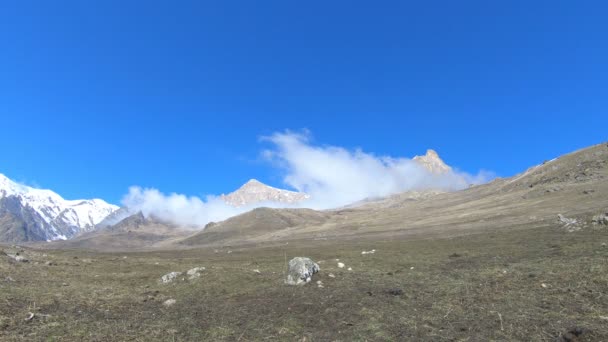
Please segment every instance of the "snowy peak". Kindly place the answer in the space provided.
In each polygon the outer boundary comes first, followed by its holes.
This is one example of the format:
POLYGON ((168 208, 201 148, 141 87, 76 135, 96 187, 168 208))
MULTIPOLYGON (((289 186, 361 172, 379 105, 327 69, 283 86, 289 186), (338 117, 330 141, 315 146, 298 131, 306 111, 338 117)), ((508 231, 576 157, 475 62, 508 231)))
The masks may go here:
POLYGON ((442 174, 450 172, 452 170, 451 167, 444 163, 444 162, 439 156, 437 152, 429 148, 424 156, 416 156, 412 159, 418 163, 429 171, 434 174, 442 174))
POLYGON ((0 208, 0 214, 10 214, 17 217, 29 216, 28 229, 39 231, 48 240, 67 239, 81 232, 92 230, 96 224, 100 222, 107 216, 119 208, 100 199, 82 200, 65 200, 58 194, 50 190, 33 188, 14 182, 4 175, 0 173, 0 199, 9 198, 15 199, 6 203, 18 203, 18 211, 14 204, 9 208, 0 208))
POLYGON ((303 193, 280 189, 269 186, 255 179, 251 179, 237 190, 227 195, 222 195, 221 199, 231 206, 239 207, 262 202, 274 202, 292 204, 303 201, 309 198, 309 195, 303 193))

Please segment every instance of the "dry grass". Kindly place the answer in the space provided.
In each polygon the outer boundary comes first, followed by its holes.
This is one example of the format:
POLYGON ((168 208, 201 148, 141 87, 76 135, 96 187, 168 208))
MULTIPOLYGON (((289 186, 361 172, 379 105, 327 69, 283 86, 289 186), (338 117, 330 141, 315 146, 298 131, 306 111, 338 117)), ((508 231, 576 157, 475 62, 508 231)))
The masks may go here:
POLYGON ((608 340, 607 322, 599 316, 608 316, 608 246, 608 229, 590 229, 568 234, 559 227, 492 231, 463 237, 421 240, 373 241, 310 243, 228 251, 208 249, 182 251, 135 253, 97 253, 78 251, 25 251, 31 263, 16 263, 0 255, 0 339, 4 341, 200 341, 275 341, 388 341, 403 340, 466 341, 517 340, 552 341, 573 326, 588 329, 581 341, 608 340), (312 284, 302 287, 288 287, 282 283, 286 252, 287 257, 308 256, 319 262, 322 270, 314 279, 323 281, 324 289, 312 284), (159 277, 171 271, 184 271, 197 266, 207 267, 200 279, 165 285, 158 284, 159 277), (178 302, 168 309, 162 303, 171 297, 178 302), (354 270, 338 269, 336 258, 354 270), (362 250, 377 249, 376 254, 361 255, 362 250), (36 314, 32 320, 24 321, 30 312, 36 314), (395 289, 402 289, 403 295, 395 295, 395 289), (58 265, 47 266, 46 260, 58 265), (14 282, 4 280, 9 275, 14 282))

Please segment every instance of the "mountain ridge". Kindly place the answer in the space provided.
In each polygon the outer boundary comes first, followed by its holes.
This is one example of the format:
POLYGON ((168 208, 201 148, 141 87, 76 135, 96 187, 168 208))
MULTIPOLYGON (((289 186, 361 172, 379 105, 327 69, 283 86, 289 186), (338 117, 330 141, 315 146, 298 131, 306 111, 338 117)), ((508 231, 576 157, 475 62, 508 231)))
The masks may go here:
POLYGON ((12 222, 10 234, 0 225, 0 240, 7 240, 12 241, 16 235, 24 237, 25 241, 34 240, 44 240, 48 241, 68 239, 80 233, 93 230, 96 224, 100 222, 111 213, 118 209, 118 206, 110 204, 100 199, 87 199, 67 200, 51 190, 45 189, 38 189, 15 182, 0 173, 0 216, 12 222), (17 225, 23 231, 20 235, 14 230, 17 225), (5 232, 8 236, 3 236, 5 232), (18 220, 22 223, 17 224, 18 220))

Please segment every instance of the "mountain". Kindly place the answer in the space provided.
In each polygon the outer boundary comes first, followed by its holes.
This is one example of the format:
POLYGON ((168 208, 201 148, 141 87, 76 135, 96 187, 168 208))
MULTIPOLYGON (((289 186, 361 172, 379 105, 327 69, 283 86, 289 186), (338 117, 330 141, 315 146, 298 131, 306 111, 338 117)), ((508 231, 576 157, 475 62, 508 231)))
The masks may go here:
POLYGON ((221 199, 231 206, 239 207, 262 202, 276 202, 280 203, 293 204, 303 201, 311 197, 304 193, 285 190, 272 187, 264 184, 254 179, 252 179, 237 190, 227 195, 221 195, 221 199))
MULTIPOLYGON (((81 234, 73 238, 66 241, 55 241, 44 246, 48 248, 71 248, 94 249, 109 251, 116 250, 126 250, 152 248, 161 248, 166 245, 170 244, 174 241, 180 241, 191 235, 192 231, 160 220, 154 217, 145 217, 140 211, 121 220, 114 224, 101 227, 98 224, 95 230, 81 234)), ((112 220, 116 220, 115 216, 112 220)))
POLYGON ((442 174, 450 172, 452 168, 446 164, 444 162, 439 156, 437 152, 429 148, 424 156, 416 156, 412 159, 424 167, 432 173, 437 174, 442 174))
MULTIPOLYGON (((608 215, 608 144, 604 143, 574 152, 532 167, 522 173, 509 178, 499 178, 489 183, 453 192, 435 192, 405 193, 368 201, 362 205, 325 211, 294 209, 258 209, 210 226, 182 241, 178 245, 197 246, 211 245, 215 246, 258 245, 262 243, 285 243, 291 241, 323 241, 344 243, 351 240, 445 237, 488 231, 550 227, 563 231, 567 222, 577 222, 576 229, 603 229, 592 220, 599 215, 608 215)), ((428 163, 434 172, 441 170, 433 152, 418 159, 428 163)))
POLYGON ((0 174, 0 241, 12 242, 31 241, 47 241, 68 239, 79 233, 93 230, 94 226, 119 208, 100 199, 82 200, 66 200, 56 193, 50 190, 34 188, 19 184, 0 174))

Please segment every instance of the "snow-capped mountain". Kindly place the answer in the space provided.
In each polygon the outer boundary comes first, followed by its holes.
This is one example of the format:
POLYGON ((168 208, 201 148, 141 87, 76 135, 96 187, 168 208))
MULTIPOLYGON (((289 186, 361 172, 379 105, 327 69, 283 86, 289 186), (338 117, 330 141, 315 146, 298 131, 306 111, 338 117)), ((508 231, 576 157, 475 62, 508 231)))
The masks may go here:
POLYGON ((19 184, 0 174, 0 241, 27 241, 68 239, 79 233, 92 230, 94 226, 118 208, 117 206, 108 203, 100 199, 82 200, 66 200, 56 193, 50 190, 34 188, 19 184))
POLYGON ((435 150, 429 149, 424 156, 416 156, 412 159, 424 167, 432 173, 437 174, 444 174, 449 172, 453 169, 446 164, 439 156, 435 150))
POLYGON ((262 183, 254 179, 252 179, 237 190, 227 195, 221 195, 221 199, 231 206, 239 207, 262 202, 274 202, 292 204, 300 202, 310 198, 308 194, 275 188, 262 183))

